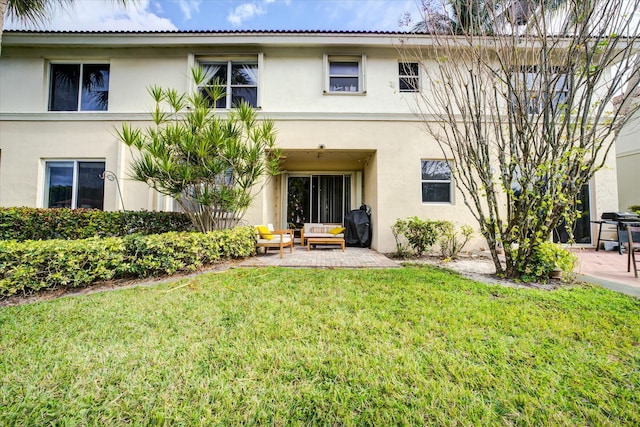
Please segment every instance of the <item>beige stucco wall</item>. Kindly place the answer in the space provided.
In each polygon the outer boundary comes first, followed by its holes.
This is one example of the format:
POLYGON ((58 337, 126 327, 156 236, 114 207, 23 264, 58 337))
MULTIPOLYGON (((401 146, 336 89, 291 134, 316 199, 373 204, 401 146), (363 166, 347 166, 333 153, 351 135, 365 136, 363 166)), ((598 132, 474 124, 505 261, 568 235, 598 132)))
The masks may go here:
MULTIPOLYGON (((123 150, 124 146, 113 136, 116 122, 100 121, 36 122, 26 121, 2 122, 0 145, 2 152, 0 172, 0 181, 2 185, 0 193, 0 206, 25 206, 40 207, 44 206, 44 162, 48 160, 104 160, 106 169, 118 174, 124 199, 124 204, 127 209, 154 209, 149 202, 149 191, 146 185, 132 181, 124 174, 127 167, 128 151, 123 150)), ((105 210, 120 210, 121 206, 115 181, 106 180, 105 185, 105 210)))
POLYGON ((640 205, 640 149, 634 153, 630 153, 617 156, 617 168, 618 174, 617 178, 619 195, 619 210, 624 211, 628 211, 630 206, 635 206, 640 205))
POLYGON ((137 58, 113 58, 110 62, 110 71, 109 113, 136 113, 150 111, 154 105, 153 101, 148 92, 148 88, 154 85, 175 89, 181 92, 187 91, 189 87, 187 56, 167 57, 147 58, 143 61, 137 58))
POLYGON ((262 98, 262 106, 265 111, 278 112, 323 112, 336 113, 341 112, 386 114, 411 113, 410 102, 413 94, 402 94, 397 91, 399 55, 395 49, 366 49, 312 48, 310 49, 264 49, 264 69, 261 77, 263 85, 262 98), (350 55, 359 56, 365 53, 365 74, 364 78, 366 94, 338 93, 324 93, 323 54, 350 55))
MULTIPOLYGON (((423 131, 417 122, 408 121, 277 121, 279 145, 283 150, 296 148, 314 150, 321 144, 325 146, 324 150, 375 150, 375 155, 362 167, 363 173, 364 189, 362 202, 371 206, 373 211, 373 247, 384 252, 392 252, 395 248, 395 242, 390 227, 398 219, 416 215, 422 218, 441 219, 453 219, 459 224, 473 224, 473 219, 464 205, 460 194, 455 195, 453 204, 446 203, 426 204, 421 202, 421 159, 443 159, 439 147, 423 131)), ((254 208, 258 210, 263 209, 263 204, 254 208)), ((251 217, 259 217, 251 212, 251 217)))
POLYGON ((630 205, 640 205, 640 199, 640 111, 638 111, 626 126, 621 130, 616 145, 617 169, 617 181, 619 197, 619 210, 624 211, 628 210, 630 205))
POLYGON ((45 82, 46 76, 46 72, 44 60, 40 58, 13 58, 10 60, 2 60, 0 56, 0 112, 13 112, 28 113, 46 111, 46 87, 45 82))

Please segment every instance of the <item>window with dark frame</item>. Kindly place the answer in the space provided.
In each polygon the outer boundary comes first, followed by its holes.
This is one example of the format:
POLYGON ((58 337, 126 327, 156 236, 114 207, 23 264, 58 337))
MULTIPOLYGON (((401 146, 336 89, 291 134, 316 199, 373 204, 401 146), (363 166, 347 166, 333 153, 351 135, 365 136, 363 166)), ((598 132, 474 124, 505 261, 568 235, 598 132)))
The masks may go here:
POLYGON ((224 90, 225 94, 222 98, 218 99, 215 106, 218 108, 234 108, 243 100, 253 107, 258 107, 258 65, 257 61, 203 61, 199 64, 203 69, 207 76, 207 83, 198 89, 207 97, 209 96, 205 88, 220 84, 224 90))
POLYGON ((337 60, 330 58, 329 61, 329 92, 361 92, 360 75, 360 61, 355 61, 337 60))
POLYGON ((49 111, 106 111, 108 107, 109 83, 110 68, 109 64, 62 64, 54 63, 50 65, 49 111))
POLYGON ((45 166, 45 208, 75 208, 104 209, 104 180, 99 177, 105 172, 105 162, 93 161, 85 161, 66 160, 62 161, 46 161, 45 166))
POLYGON ((419 82, 419 64, 412 62, 399 62, 399 88, 400 92, 418 92, 420 87, 419 82))
MULTIPOLYGON (((513 70, 517 75, 519 86, 523 92, 526 112, 529 114, 538 114, 544 110, 548 98, 551 98, 552 108, 557 109, 565 104, 569 95, 569 84, 571 83, 566 72, 559 67, 552 68, 548 74, 540 73, 538 67, 534 65, 522 66, 513 70)), ((514 95, 514 105, 516 100, 514 95)))
POLYGON ((422 203, 452 203, 452 176, 449 164, 446 160, 421 160, 421 171, 422 203))

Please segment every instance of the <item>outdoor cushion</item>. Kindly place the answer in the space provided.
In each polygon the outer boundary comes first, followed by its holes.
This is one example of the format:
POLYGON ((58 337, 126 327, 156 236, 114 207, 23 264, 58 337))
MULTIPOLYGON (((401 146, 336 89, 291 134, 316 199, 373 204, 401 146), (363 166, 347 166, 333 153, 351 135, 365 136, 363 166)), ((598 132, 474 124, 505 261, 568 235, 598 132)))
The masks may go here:
POLYGON ((261 225, 260 225, 256 227, 262 239, 270 240, 274 240, 274 236, 270 231, 267 226, 261 225))
POLYGON ((336 236, 346 230, 345 229, 344 227, 336 227, 328 231, 328 233, 333 235, 336 236))
POLYGON ((259 238, 256 243, 263 244, 267 243, 271 244, 278 245, 282 237, 282 241, 282 242, 286 244, 287 243, 291 240, 291 237, 287 235, 282 236, 276 235, 271 235, 271 238, 267 239, 268 238, 259 238))

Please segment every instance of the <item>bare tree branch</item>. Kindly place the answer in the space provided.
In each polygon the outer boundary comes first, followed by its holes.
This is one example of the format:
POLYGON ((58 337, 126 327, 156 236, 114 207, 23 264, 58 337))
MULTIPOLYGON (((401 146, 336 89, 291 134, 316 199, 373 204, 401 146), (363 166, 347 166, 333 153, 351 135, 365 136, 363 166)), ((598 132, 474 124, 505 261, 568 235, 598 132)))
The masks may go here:
POLYGON ((640 0, 610 1, 568 1, 549 9, 548 2, 529 0, 529 8, 534 12, 523 27, 500 21, 500 7, 485 9, 493 26, 472 22, 468 29, 454 35, 437 32, 427 35, 408 35, 398 47, 404 61, 419 63, 424 84, 416 99, 415 112, 421 117, 426 131, 439 145, 445 157, 451 160, 455 182, 487 241, 498 273, 516 277, 529 274, 536 247, 563 221, 573 223, 579 214, 576 198, 580 191, 604 165, 618 133, 640 106, 634 101, 639 79, 640 43, 638 38, 640 26, 640 0), (499 247, 505 247, 506 267, 502 266, 498 258, 499 247))

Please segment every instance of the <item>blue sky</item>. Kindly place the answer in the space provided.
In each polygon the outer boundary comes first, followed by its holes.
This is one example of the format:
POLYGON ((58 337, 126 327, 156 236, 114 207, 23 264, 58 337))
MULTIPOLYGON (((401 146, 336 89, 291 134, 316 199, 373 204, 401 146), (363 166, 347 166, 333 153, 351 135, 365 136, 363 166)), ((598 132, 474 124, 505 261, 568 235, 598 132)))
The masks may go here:
POLYGON ((74 5, 54 12, 50 21, 40 26, 27 26, 11 20, 5 20, 4 29, 83 30, 370 30, 393 31, 403 30, 399 23, 407 11, 417 20, 420 0, 138 0, 124 8, 113 0, 76 0, 74 5))

